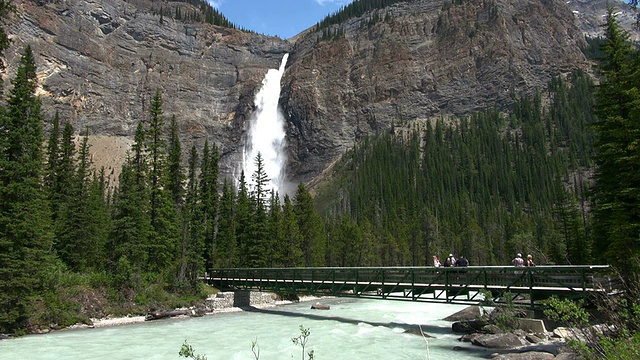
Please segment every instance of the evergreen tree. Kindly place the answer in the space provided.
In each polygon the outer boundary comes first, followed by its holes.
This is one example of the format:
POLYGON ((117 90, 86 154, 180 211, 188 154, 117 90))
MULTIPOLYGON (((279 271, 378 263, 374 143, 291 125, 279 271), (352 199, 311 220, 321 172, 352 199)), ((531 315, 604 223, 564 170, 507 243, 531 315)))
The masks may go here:
POLYGON ((236 241, 238 252, 238 266, 243 267, 248 267, 248 250, 253 234, 253 220, 251 216, 253 210, 251 200, 249 196, 245 176, 243 170, 240 175, 238 186, 238 191, 236 199, 234 219, 235 217, 235 227, 236 241))
POLYGON ((266 199, 267 193, 266 186, 269 180, 264 168, 262 156, 259 152, 255 159, 256 171, 252 174, 253 186, 253 190, 251 193, 251 205, 252 231, 245 244, 247 264, 250 267, 266 267, 271 256, 270 252, 271 248, 268 243, 269 239, 269 229, 267 213, 266 199))
POLYGON ((55 164, 51 174, 52 180, 51 182, 52 188, 49 190, 53 216, 53 220, 57 222, 59 210, 69 199, 73 186, 73 180, 76 169, 76 147, 74 139, 74 131, 73 126, 69 123, 65 123, 59 148, 59 153, 56 157, 55 164))
POLYGON ((88 133, 84 134, 78 153, 77 168, 70 185, 69 196, 60 206, 59 217, 56 223, 56 231, 59 244, 59 255, 72 270, 85 272, 94 269, 102 269, 106 261, 105 248, 109 229, 108 224, 108 209, 104 201, 103 184, 94 184, 95 179, 89 152, 88 133))
POLYGON ((301 247, 304 253, 304 266, 310 267, 325 266, 326 244, 326 238, 324 234, 324 229, 322 221, 319 215, 315 209, 313 199, 303 183, 299 183, 294 199, 294 210, 298 224, 302 240, 301 247))
POLYGON ((186 195, 182 212, 182 221, 181 254, 180 265, 178 277, 179 284, 185 284, 195 288, 200 275, 205 272, 204 253, 204 239, 203 235, 202 222, 200 221, 202 208, 199 203, 199 188, 197 172, 199 159, 196 147, 192 146, 188 162, 188 174, 186 195))
POLYGON ((236 195, 232 185, 227 179, 224 180, 220 201, 218 223, 218 230, 216 236, 216 252, 213 263, 214 267, 235 267, 239 265, 239 251, 236 239, 236 228, 235 211, 236 195))
POLYGON ((286 267, 301 267, 305 265, 304 253, 302 249, 302 235, 299 228, 294 206, 289 195, 285 195, 282 210, 282 223, 284 239, 284 243, 281 245, 277 243, 274 247, 276 252, 275 256, 278 261, 279 266, 286 267))
POLYGON ((46 291, 43 280, 52 262, 53 256, 51 252, 53 243, 50 208, 42 186, 44 171, 44 162, 43 145, 44 141, 43 122, 40 99, 36 96, 37 80, 34 57, 31 48, 27 46, 20 60, 8 99, 6 111, 0 114, 0 200, 0 270, 0 332, 7 333, 26 327, 36 299, 46 291))
POLYGON ((180 240, 180 223, 171 187, 167 161, 167 144, 164 133, 165 132, 161 97, 160 92, 156 91, 149 110, 150 114, 148 126, 148 134, 147 149, 149 157, 150 219, 152 231, 149 240, 149 260, 150 270, 160 272, 172 269, 180 240))
POLYGON ((171 191, 174 202, 177 206, 181 205, 184 197, 184 186, 185 176, 181 164, 181 147, 177 122, 174 114, 171 119, 167 163, 168 161, 168 189, 171 191))
POLYGON ((279 248, 285 246, 285 241, 286 235, 283 222, 283 214, 282 207, 278 193, 272 189, 270 193, 268 212, 268 233, 267 237, 268 257, 266 264, 267 267, 275 267, 282 263, 279 248))
MULTIPOLYGON (((109 258, 111 262, 112 269, 116 270, 119 264, 124 266, 124 264, 130 265, 136 272, 140 272, 148 266, 149 246, 149 237, 151 233, 149 190, 147 184, 147 178, 148 166, 144 149, 145 135, 143 125, 139 123, 136 132, 132 149, 128 154, 119 177, 118 186, 114 194, 113 215, 113 230, 110 237, 111 242, 108 247, 110 251, 109 258)), ((127 286, 132 284, 121 284, 127 286)))
POLYGON ((57 189, 56 182, 56 173, 58 165, 60 153, 59 149, 60 147, 60 124, 58 111, 56 111, 52 123, 49 139, 47 145, 47 157, 45 178, 44 185, 48 189, 50 198, 52 202, 52 207, 54 202, 52 197, 54 189, 57 189))
POLYGON ((625 273, 640 271, 636 267, 640 262, 629 260, 640 258, 640 173, 637 169, 640 165, 640 73, 639 52, 632 48, 628 34, 621 29, 613 14, 613 9, 609 9, 605 29, 606 40, 603 50, 604 56, 601 67, 602 80, 597 89, 596 111, 598 119, 593 126, 596 132, 596 151, 595 160, 597 167, 595 178, 596 182, 593 189, 595 252, 625 273))
POLYGON ((201 213, 200 211, 204 239, 206 268, 212 267, 216 250, 216 227, 218 212, 218 190, 219 186, 218 182, 219 168, 219 152, 215 144, 210 148, 207 140, 204 145, 202 162, 200 174, 200 199, 201 213))

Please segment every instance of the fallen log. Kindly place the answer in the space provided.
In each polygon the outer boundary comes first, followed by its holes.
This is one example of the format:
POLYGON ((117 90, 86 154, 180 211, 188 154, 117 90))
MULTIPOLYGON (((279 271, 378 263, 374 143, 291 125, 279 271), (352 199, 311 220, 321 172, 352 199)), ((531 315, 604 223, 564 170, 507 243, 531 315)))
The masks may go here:
POLYGON ((161 311, 151 312, 147 313, 145 317, 145 321, 162 319, 165 318, 179 316, 184 315, 188 315, 190 311, 186 310, 172 310, 170 311, 161 311))
POLYGON ((318 303, 311 305, 311 309, 322 310, 329 310, 330 308, 330 306, 329 305, 325 305, 318 303))

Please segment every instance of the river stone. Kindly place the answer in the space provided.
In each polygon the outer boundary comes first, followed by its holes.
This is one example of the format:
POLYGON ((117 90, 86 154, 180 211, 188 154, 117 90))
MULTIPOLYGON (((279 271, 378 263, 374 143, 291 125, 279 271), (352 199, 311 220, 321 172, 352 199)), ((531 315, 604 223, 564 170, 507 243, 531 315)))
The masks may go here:
POLYGON ((488 348, 512 348, 525 345, 523 341, 518 335, 511 333, 506 333, 502 334, 482 334, 472 339, 472 344, 488 348))
POLYGON ((553 354, 548 353, 544 352, 527 352, 525 353, 518 353, 500 354, 490 357, 491 359, 498 360, 550 360, 555 358, 553 354))
POLYGON ((449 321, 456 322, 454 321, 473 320, 478 319, 483 314, 479 306, 470 306, 451 315, 444 318, 443 321, 449 321))
POLYGON ((452 324, 452 331, 458 333, 465 333, 476 332, 481 331, 482 328, 487 325, 487 321, 483 320, 466 320, 462 321, 457 321, 452 324))
POLYGON ((533 334, 527 334, 525 337, 525 339, 531 343, 537 344, 538 343, 542 342, 543 340, 539 337, 533 334))
POLYGON ((428 338, 433 338, 435 337, 424 332, 418 327, 415 328, 411 328, 404 331, 404 333, 416 335, 428 338))
POLYGON ((562 352, 555 357, 554 360, 583 360, 583 357, 573 352, 562 352))
POLYGON ((501 334, 505 332, 505 331, 498 326, 493 324, 488 324, 490 325, 487 325, 482 328, 482 332, 490 334, 501 334))

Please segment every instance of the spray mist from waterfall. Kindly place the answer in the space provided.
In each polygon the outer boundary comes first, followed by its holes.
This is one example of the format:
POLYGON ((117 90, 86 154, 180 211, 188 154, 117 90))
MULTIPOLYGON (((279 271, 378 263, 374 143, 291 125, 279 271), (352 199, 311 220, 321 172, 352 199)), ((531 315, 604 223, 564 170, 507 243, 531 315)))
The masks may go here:
POLYGON ((289 54, 285 54, 280 65, 279 69, 269 69, 262 83, 262 87, 255 97, 256 110, 251 119, 247 139, 244 150, 242 167, 248 184, 252 185, 251 177, 256 171, 255 160, 259 152, 262 156, 264 170, 270 180, 266 188, 282 193, 286 184, 284 170, 286 163, 285 144, 285 119, 278 105, 281 90, 280 83, 289 54))

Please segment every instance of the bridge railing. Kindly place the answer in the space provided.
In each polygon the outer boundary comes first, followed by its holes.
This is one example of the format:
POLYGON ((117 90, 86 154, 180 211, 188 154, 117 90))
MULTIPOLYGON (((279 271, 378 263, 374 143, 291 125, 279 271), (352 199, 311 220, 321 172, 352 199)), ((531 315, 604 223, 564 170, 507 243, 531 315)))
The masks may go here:
POLYGON ((535 300, 545 298, 553 294, 571 294, 575 296, 586 296, 586 292, 599 291, 611 291, 613 287, 608 265, 584 265, 582 266, 548 266, 526 267, 500 266, 476 266, 460 268, 410 267, 362 267, 342 268, 338 267, 308 268, 240 268, 210 269, 208 279, 209 283, 222 289, 253 289, 289 293, 368 297, 395 298, 426 301, 430 299, 452 301, 448 300, 465 294, 470 301, 477 299, 469 293, 484 290, 491 292, 494 297, 504 297, 507 293, 520 295, 527 294, 533 307, 535 300))

